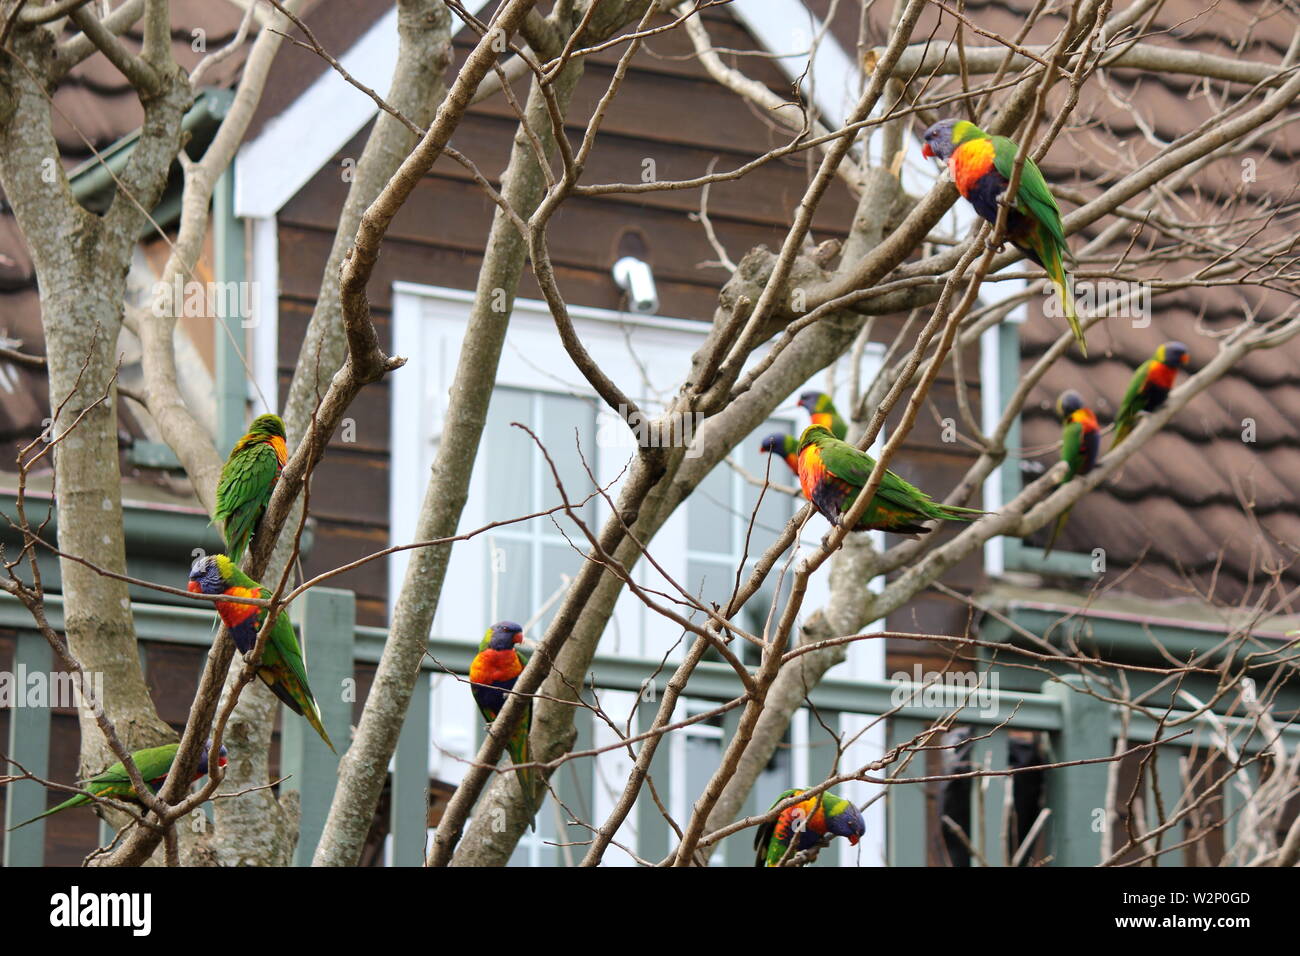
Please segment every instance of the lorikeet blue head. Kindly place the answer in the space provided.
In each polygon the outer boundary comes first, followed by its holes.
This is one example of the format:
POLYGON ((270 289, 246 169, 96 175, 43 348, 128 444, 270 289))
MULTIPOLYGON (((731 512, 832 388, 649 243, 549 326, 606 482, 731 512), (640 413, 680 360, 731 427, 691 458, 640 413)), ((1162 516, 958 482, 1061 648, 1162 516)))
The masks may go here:
POLYGON ((983 132, 972 123, 964 120, 944 119, 930 126, 924 133, 924 144, 922 152, 925 157, 934 157, 946 162, 958 145, 968 138, 983 136, 983 132))
POLYGON ((491 627, 484 646, 493 650, 506 650, 523 641, 523 629, 519 624, 509 621, 501 621, 491 627))
POLYGON ((765 453, 775 453, 784 455, 793 453, 796 449, 796 442, 793 436, 782 433, 773 433, 762 439, 760 450, 765 453))
POLYGON ((235 569, 229 557, 223 554, 216 555, 203 555, 193 562, 189 576, 187 588, 191 593, 218 594, 226 591, 235 569))
POLYGON ((1156 361, 1172 368, 1188 365, 1189 360, 1189 353, 1188 348, 1184 343, 1177 341, 1170 341, 1159 346, 1155 354, 1156 361))
POLYGON ((282 439, 286 438, 286 433, 284 423, 280 416, 273 414, 264 414, 256 418, 249 426, 249 434, 253 435, 277 437, 282 439))
POLYGON ((865 832, 865 822, 859 810, 853 802, 828 793, 824 795, 823 802, 827 823, 827 831, 833 835, 846 837, 852 845, 856 845, 859 839, 865 832))
POLYGON ((810 390, 802 393, 797 404, 803 408, 811 415, 825 410, 830 404, 830 398, 825 392, 810 390))
MULTIPOLYGON (((203 776, 207 775, 209 771, 209 760, 210 742, 204 744, 200 755, 199 762, 196 769, 196 779, 203 776)), ((227 764, 227 749, 223 744, 218 750, 218 755, 217 766, 224 768, 227 764)))
POLYGON ((1058 417, 1064 422, 1069 420, 1072 415, 1086 407, 1083 398, 1080 393, 1070 388, 1060 394, 1057 404, 1058 417))

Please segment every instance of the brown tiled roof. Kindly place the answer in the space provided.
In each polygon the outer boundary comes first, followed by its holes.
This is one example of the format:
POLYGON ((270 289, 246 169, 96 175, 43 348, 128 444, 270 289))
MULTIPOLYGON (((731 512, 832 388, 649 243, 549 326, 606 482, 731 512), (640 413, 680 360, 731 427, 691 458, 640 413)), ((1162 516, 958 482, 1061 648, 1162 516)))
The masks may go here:
MULTIPOLYGON (((94 155, 137 129, 144 118, 137 93, 101 53, 81 63, 53 92, 53 126, 63 165, 69 170, 93 159, 94 155)), ((36 279, 26 244, 0 191, 0 341, 20 344, 23 351, 40 356, 44 351, 36 279)), ((235 4, 213 0, 171 0, 172 50, 177 63, 190 70, 207 54, 226 46, 236 35, 242 14, 235 4), (195 30, 203 30, 204 50, 195 51, 195 30)), ((8 463, 15 448, 38 434, 49 412, 44 375, 6 364, 0 377, 0 454, 8 463)), ((260 106, 247 135, 254 137, 263 123, 299 95, 327 67, 317 55, 286 43, 279 53, 260 106)), ((306 4, 303 17, 326 49, 343 51, 391 5, 387 0, 367 0, 322 6, 315 0, 306 4)), ((205 87, 229 88, 237 81, 252 40, 208 70, 203 81, 205 87)), ((142 39, 138 25, 121 38, 127 48, 138 52, 142 39)), ((124 404, 123 424, 132 435, 140 432, 131 417, 130 404, 124 404)))
MULTIPOLYGON (((1300 577, 1300 339, 1281 348, 1254 352, 1189 406, 1115 477, 1077 504, 1057 549, 1082 552, 1105 548, 1111 579, 1140 560, 1142 569, 1124 579, 1121 588, 1154 597, 1185 596, 1189 580, 1204 592, 1214 587, 1216 599, 1235 603, 1261 581, 1261 563, 1292 565, 1285 578, 1294 586, 1300 577), (1243 442, 1243 418, 1255 421, 1255 441, 1243 442)), ((1077 387, 1108 425, 1133 371, 1163 340, 1180 339, 1191 347, 1193 369, 1217 353, 1218 336, 1250 314, 1266 320, 1294 304, 1296 289, 1269 292, 1249 286, 1186 290, 1152 299, 1152 322, 1140 328, 1127 319, 1112 319, 1090 331, 1088 360, 1072 350, 1033 391, 1024 410, 1022 443, 1028 478, 1057 459, 1060 428, 1053 411, 1058 393, 1077 387)), ((1138 165, 1158 151, 1144 130, 1166 143, 1214 116, 1226 97, 1223 83, 1206 84, 1191 77, 1110 69, 1104 91, 1095 78, 1085 85, 1078 107, 1042 165, 1048 180, 1073 196, 1093 197, 1117 178, 1114 171, 1138 165)), ((1295 160, 1300 156, 1300 134, 1293 123, 1271 131, 1255 149, 1208 166, 1177 198, 1185 207, 1174 214, 1208 224, 1240 217, 1247 210, 1284 210, 1259 237, 1249 237, 1256 224, 1235 229, 1232 240, 1253 243, 1300 234, 1295 160), (1254 181, 1242 176, 1244 157, 1256 162, 1254 181)), ((1278 63, 1297 27, 1297 13, 1282 4, 1170 0, 1159 6, 1142 42, 1265 63, 1278 63)), ((1008 37, 1018 36, 1032 0, 969 0, 961 10, 980 27, 1008 37)), ((1036 302, 1022 330, 1022 371, 1028 369, 1063 331, 1063 320, 1046 318, 1036 302)), ((822 18, 834 8, 833 31, 846 51, 858 46, 860 23, 855 5, 809 0, 822 18)), ((957 21, 935 6, 926 9, 913 38, 952 44, 957 21)), ((888 6, 871 14, 864 42, 869 48, 888 42, 888 6)), ((1064 21, 1059 13, 1046 16, 1025 38, 1028 45, 1051 42, 1064 21)), ((1160 268, 1141 267, 1144 275, 1179 276, 1189 264, 1172 262, 1160 268)), ((1070 241, 1075 250, 1115 220, 1108 216, 1070 241)), ((1079 270, 1107 271, 1116 257, 1079 263, 1079 270)), ((1047 117, 1061 104, 1064 84, 1058 84, 1049 101, 1047 117)), ((968 47, 990 43, 966 30, 968 47)), ((1136 246, 1163 241, 1145 232, 1136 246)), ((1078 204, 1062 201, 1067 215, 1078 204)), ((1041 545, 1045 531, 1029 542, 1041 545)))

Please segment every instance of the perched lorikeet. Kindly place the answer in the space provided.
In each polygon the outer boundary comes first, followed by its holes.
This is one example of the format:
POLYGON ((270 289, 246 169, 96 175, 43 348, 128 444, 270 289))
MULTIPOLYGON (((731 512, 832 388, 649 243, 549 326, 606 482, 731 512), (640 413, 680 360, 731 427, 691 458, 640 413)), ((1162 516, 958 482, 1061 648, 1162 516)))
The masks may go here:
MULTIPOLYGON (((257 671, 258 676, 283 703, 296 713, 303 716, 333 752, 337 752, 322 724, 319 709, 309 685, 304 657, 296 635, 287 614, 280 612, 268 637, 257 671)), ((271 593, 240 570, 228 556, 220 554, 200 557, 192 565, 187 587, 191 593, 225 594, 230 596, 271 599, 271 593)), ((254 648, 258 633, 265 619, 266 608, 251 604, 216 601, 216 611, 228 628, 239 651, 245 655, 254 648)))
POLYGON ((838 413, 829 395, 820 391, 810 390, 801 394, 798 404, 809 413, 811 423, 823 425, 829 429, 836 438, 843 440, 847 437, 848 424, 838 413))
MULTIPOLYGON (((757 867, 778 866, 797 833, 794 853, 813 847, 826 835, 847 837, 851 845, 856 845, 865 831, 865 822, 856 806, 852 802, 828 791, 794 804, 782 811, 776 819, 759 827, 755 837, 756 863, 757 867)), ((790 798, 803 793, 805 789, 788 789, 778 796, 769 809, 790 798)))
POLYGON ((217 490, 214 520, 221 520, 229 556, 237 564, 241 561, 251 537, 270 501, 275 484, 287 460, 286 434, 283 420, 276 414, 265 414, 255 419, 246 434, 236 442, 222 470, 217 490))
POLYGON ((798 475, 798 441, 794 436, 783 433, 773 433, 763 439, 760 448, 761 452, 780 454, 791 471, 798 475))
POLYGON ((1187 345, 1177 341, 1170 341, 1159 346, 1152 358, 1142 363, 1135 372, 1126 391, 1115 419, 1116 433, 1112 443, 1112 449, 1118 446, 1135 426, 1140 411, 1153 412, 1162 406, 1174 384, 1179 367, 1187 365, 1189 360, 1187 345))
MULTIPOLYGON (((1009 184, 1019 149, 1013 141, 1001 136, 990 136, 969 121, 948 119, 934 124, 924 133, 923 155, 938 158, 947 163, 958 191, 987 222, 997 223, 999 200, 1009 184)), ((1077 314, 1064 259, 1069 253, 1062 226, 1060 210, 1040 170, 1032 159, 1026 155, 1022 168, 1016 197, 1006 219, 1005 234, 1015 247, 1044 269, 1056 288, 1065 314, 1082 354, 1086 355, 1086 342, 1077 314)))
MULTIPOLYGON (((132 752, 131 756, 144 781, 155 794, 161 788, 172 766, 179 749, 178 742, 132 752)), ((98 797, 114 799, 130 803, 141 804, 123 763, 119 761, 85 782, 82 789, 98 797)), ((83 794, 78 794, 54 807, 9 829, 15 830, 30 823, 67 809, 93 803, 92 798, 83 794)), ((194 780, 200 779, 208 773, 209 745, 205 744, 202 749, 194 780)), ((218 766, 225 767, 227 762, 227 750, 223 745, 218 752, 218 766)))
MULTIPOLYGON (((1058 397, 1057 410, 1063 426, 1061 457, 1069 466, 1062 485, 1079 476, 1088 474, 1094 468, 1099 456, 1101 431, 1094 413, 1085 406, 1082 396, 1076 390, 1067 390, 1058 397)), ((1044 559, 1050 554, 1056 541, 1068 518, 1071 508, 1066 508, 1058 518, 1044 552, 1044 559)))
MULTIPOLYGON (((500 621, 487 630, 471 663, 469 673, 473 697, 489 728, 505 704, 508 691, 513 688, 526 663, 526 658, 515 648, 523 639, 522 626, 510 621, 500 621)), ((507 750, 513 763, 518 764, 530 762, 529 739, 532 708, 529 700, 524 716, 507 743, 507 750)), ((536 779, 533 770, 523 770, 518 775, 530 819, 535 812, 536 779)))
MULTIPOLYGON (((799 443, 799 478, 805 495, 831 524, 839 524, 843 515, 849 511, 875 466, 875 459, 855 447, 835 438, 825 426, 814 424, 804 430, 799 443)), ((875 496, 852 531, 882 530, 902 535, 914 535, 928 532, 923 522, 935 519, 969 521, 985 513, 979 510, 937 503, 926 494, 891 471, 886 471, 875 496)))

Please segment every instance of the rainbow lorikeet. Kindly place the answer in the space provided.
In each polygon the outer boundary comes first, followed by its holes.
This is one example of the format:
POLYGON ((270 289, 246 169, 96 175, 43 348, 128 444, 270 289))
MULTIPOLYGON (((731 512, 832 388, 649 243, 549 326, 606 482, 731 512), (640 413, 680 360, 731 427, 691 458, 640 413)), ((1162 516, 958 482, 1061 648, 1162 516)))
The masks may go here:
MULTIPOLYGON (((816 846, 824 836, 845 836, 853 846, 865 832, 865 822, 858 809, 852 802, 828 791, 787 807, 776 819, 759 827, 755 836, 756 866, 778 866, 790 847, 791 841, 795 840, 794 853, 816 846)), ((778 796, 769 809, 790 798, 803 793, 805 789, 788 789, 778 796)))
POLYGON ((811 423, 823 425, 828 428, 837 439, 844 440, 847 436, 848 424, 839 414, 828 394, 813 389, 801 394, 798 404, 808 412, 811 423))
MULTIPOLYGON (((519 624, 509 621, 500 621, 487 630, 470 665, 469 678, 474 699, 485 721, 491 726, 506 702, 508 692, 513 688, 527 661, 515 647, 523 640, 523 629, 519 624)), ((513 763, 520 764, 530 762, 529 735, 531 725, 532 707, 529 700, 524 716, 507 743, 507 750, 513 763)), ((522 770, 517 774, 530 819, 535 813, 536 780, 534 770, 522 770)))
MULTIPOLYGON (((948 119, 933 124, 924 133, 923 156, 939 158, 948 165, 956 188, 982 218, 991 223, 997 223, 999 201, 1009 184, 1019 150, 1017 144, 1003 136, 991 136, 969 121, 948 119)), ((1006 237, 1019 250, 1044 269, 1056 288, 1065 314, 1082 354, 1086 355, 1086 342, 1076 311, 1069 278, 1063 262, 1069 253, 1062 226, 1060 210, 1040 170, 1032 158, 1025 156, 1015 200, 1008 212, 1005 228, 1006 237)))
MULTIPOLYGON (((1058 399, 1057 410, 1063 427, 1061 456, 1068 466, 1067 474, 1061 483, 1063 485, 1078 476, 1089 474, 1099 458, 1101 431, 1094 413, 1085 406, 1082 396, 1076 391, 1071 389, 1062 393, 1058 399)), ((1066 508, 1058 518, 1044 552, 1044 559, 1050 554, 1056 541, 1068 518, 1071 508, 1066 508)))
POLYGON ((775 453, 781 456, 793 473, 798 474, 798 441, 794 436, 783 433, 773 433, 763 439, 759 449, 763 452, 771 454, 775 453))
MULTIPOLYGON (((179 742, 134 751, 131 756, 143 780, 155 794, 161 789, 178 753, 179 742)), ((135 804, 140 804, 124 765, 120 760, 86 781, 83 789, 97 797, 114 799, 135 804)), ((67 809, 93 803, 92 798, 83 794, 78 794, 65 801, 26 821, 9 828, 13 830, 67 809)), ((209 745, 205 744, 201 752, 194 779, 199 780, 208 773, 209 745)), ((223 767, 227 764, 227 750, 223 745, 218 752, 218 766, 223 767)))
MULTIPOLYGON (((866 484, 876 462, 870 455, 834 437, 825 426, 814 424, 805 429, 799 440, 799 478, 805 495, 828 521, 837 525, 853 505, 859 492, 866 484)), ((881 530, 903 535, 914 535, 928 532, 923 523, 930 520, 950 520, 971 521, 985 511, 937 503, 926 494, 891 471, 887 470, 872 501, 852 531, 881 530)))
POLYGON ((255 529, 270 501, 275 484, 287 460, 285 424, 277 414, 266 414, 255 418, 245 435, 236 442, 222 470, 217 488, 214 521, 221 521, 229 555, 237 564, 241 561, 255 529))
POLYGON ((1111 448, 1115 448, 1123 441, 1135 426, 1140 411, 1153 412, 1162 406, 1173 386, 1179 367, 1188 365, 1189 355, 1187 345, 1177 341, 1170 341, 1159 346, 1152 358, 1142 363, 1135 372, 1126 391, 1115 419, 1116 431, 1111 448))
MULTIPOLYGON (((282 611, 278 616, 268 637, 257 670, 258 677, 291 710, 304 717, 332 751, 337 752, 322 723, 319 708, 308 683, 306 666, 300 645, 288 616, 282 611)), ((192 564, 187 587, 191 593, 270 599, 271 593, 240 570, 226 554, 202 556, 192 564)), ((258 633, 265 619, 267 608, 251 604, 216 601, 216 610, 222 621, 228 627, 238 650, 243 654, 249 653, 255 646, 258 633)))

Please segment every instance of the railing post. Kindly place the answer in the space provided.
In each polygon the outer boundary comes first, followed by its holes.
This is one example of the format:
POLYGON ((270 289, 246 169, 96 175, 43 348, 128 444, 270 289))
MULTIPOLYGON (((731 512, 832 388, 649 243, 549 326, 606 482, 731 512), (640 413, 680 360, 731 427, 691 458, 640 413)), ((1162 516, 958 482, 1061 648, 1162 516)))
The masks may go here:
MULTIPOLYGON (((323 723, 336 747, 343 751, 349 746, 353 694, 344 695, 344 687, 354 687, 355 597, 351 591, 317 587, 308 591, 292 605, 291 616, 297 626, 307 665, 308 678, 317 700, 323 723)), ((282 787, 300 792, 301 816, 294 865, 309 866, 320 837, 336 787, 339 756, 333 755, 306 721, 285 707, 281 715, 281 774, 292 774, 282 787)))
MULTIPOLYGON (((1059 866, 1094 866, 1100 862, 1102 827, 1112 825, 1106 814, 1108 764, 1103 762, 1060 768, 1048 771, 1047 785, 1048 803, 1052 810, 1051 820, 1053 864, 1059 866)), ((1076 674, 1043 683, 1043 693, 1060 701, 1062 712, 1061 729, 1055 739, 1053 762, 1065 762, 1109 756, 1113 752, 1110 727, 1111 709, 1108 704, 1084 692, 1082 679, 1076 674)))
POLYGON ((399 867, 418 867, 424 865, 428 828, 430 703, 430 672, 422 668, 419 673, 401 731, 393 764, 391 795, 391 865, 399 867))
MULTIPOLYGON (((887 835, 887 855, 890 866, 926 866, 928 861, 928 834, 927 805, 925 784, 890 784, 886 789, 887 835)), ((913 739, 931 726, 931 721, 896 717, 889 719, 891 746, 913 739)), ((906 769, 897 775, 901 779, 926 775, 925 759, 927 751, 917 751, 906 769)))
MULTIPOLYGON (((551 785, 569 811, 590 820, 594 797, 594 758, 568 761, 556 769, 550 780, 551 785)), ((576 865, 586 853, 582 841, 590 839, 591 831, 581 826, 565 823, 556 837, 561 844, 572 842, 576 845, 557 847, 558 862, 563 865, 576 865)), ((594 748, 594 719, 591 710, 579 709, 574 716, 576 736, 572 749, 577 752, 594 748)), ((565 812, 560 809, 561 820, 566 818, 565 812)), ((548 806, 549 813, 555 811, 548 806)), ((591 702, 589 693, 586 698, 591 702)))
MULTIPOLYGON (((9 728, 8 753, 33 775, 44 778, 49 777, 49 752, 52 700, 47 700, 47 706, 24 706, 26 702, 16 700, 9 711, 9 728)), ((14 688, 17 695, 25 694, 25 682, 17 679, 22 673, 50 675, 52 667, 52 650, 43 635, 29 632, 18 632, 14 657, 14 688)), ((4 835, 3 866, 42 866, 44 862, 44 845, 46 821, 42 820, 4 835)), ((4 828, 9 828, 44 811, 47 803, 46 789, 34 781, 11 782, 6 789, 4 828)), ((0 772, 12 772, 10 767, 2 767, 0 772)))

